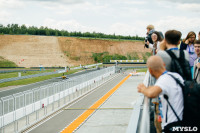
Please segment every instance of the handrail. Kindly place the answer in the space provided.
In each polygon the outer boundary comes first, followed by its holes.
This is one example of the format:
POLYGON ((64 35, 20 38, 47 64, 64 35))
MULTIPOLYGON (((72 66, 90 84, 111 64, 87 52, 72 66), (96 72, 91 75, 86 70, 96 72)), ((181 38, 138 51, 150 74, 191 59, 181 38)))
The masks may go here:
MULTIPOLYGON (((149 103, 149 99, 145 96, 142 94, 141 95, 136 102, 135 106, 134 104, 134 109, 128 126, 127 131, 126 133, 150 133, 150 116, 149 103)), ((147 72, 146 74, 143 82, 145 86, 149 86, 149 84, 151 81, 151 77, 148 71, 147 72)))

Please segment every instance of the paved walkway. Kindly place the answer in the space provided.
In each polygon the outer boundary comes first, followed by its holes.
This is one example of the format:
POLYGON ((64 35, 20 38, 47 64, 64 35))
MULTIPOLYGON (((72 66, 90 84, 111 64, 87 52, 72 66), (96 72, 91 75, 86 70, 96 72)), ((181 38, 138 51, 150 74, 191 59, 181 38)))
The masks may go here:
POLYGON ((144 78, 144 76, 131 76, 121 85, 118 89, 101 107, 101 109, 96 111, 82 126, 77 129, 76 133, 121 133, 125 133, 129 123, 131 116, 133 110, 131 109, 136 101, 139 97, 140 94, 137 91, 137 87, 138 83, 143 82, 144 78))
POLYGON ((87 121, 84 121, 75 131, 75 133, 125 133, 129 124, 131 116, 133 112, 133 107, 140 95, 137 91, 137 85, 144 81, 144 75, 126 77, 129 73, 130 71, 123 74, 101 86, 96 90, 92 93, 87 96, 76 102, 72 105, 65 109, 60 113, 47 121, 39 125, 35 128, 30 131, 32 133, 44 132, 45 133, 53 133, 57 132, 66 131, 65 133, 68 133, 69 131, 64 130, 76 119, 95 103, 100 101, 100 98, 105 96, 113 88, 117 88, 117 90, 101 105, 100 109, 96 110, 93 114, 83 119, 87 121), (122 78, 124 81, 121 86, 117 86, 122 82, 122 78), (126 80, 124 80, 125 76, 126 80))

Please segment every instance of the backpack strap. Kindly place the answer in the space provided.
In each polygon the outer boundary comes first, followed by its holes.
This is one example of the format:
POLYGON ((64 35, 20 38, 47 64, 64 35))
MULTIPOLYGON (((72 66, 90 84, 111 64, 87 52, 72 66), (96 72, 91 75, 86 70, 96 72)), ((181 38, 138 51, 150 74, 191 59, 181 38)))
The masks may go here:
POLYGON ((170 50, 166 50, 166 51, 170 56, 172 59, 178 59, 174 53, 170 50))
POLYGON ((177 60, 184 61, 185 59, 185 55, 183 50, 179 50, 180 52, 180 57, 178 59, 177 57, 171 50, 166 50, 166 51, 170 56, 172 59, 177 59, 177 60))
POLYGON ((181 86, 183 92, 184 91, 183 87, 184 89, 184 85, 180 82, 180 80, 173 76, 174 75, 168 74, 169 75, 181 86))
MULTIPOLYGON (((178 121, 181 121, 174 109, 168 100, 168 96, 165 94, 164 93, 164 97, 172 110, 176 117, 177 117, 178 121)), ((184 91, 183 87, 184 89, 184 85, 180 82, 180 80, 173 76, 174 75, 168 74, 170 76, 179 84, 182 89, 182 93, 184 91)), ((167 118, 167 114, 166 115, 166 120, 167 118)), ((168 111, 168 108, 167 110, 166 114, 168 111)), ((183 95, 184 97, 184 92, 183 95)))
MULTIPOLYGON (((168 99, 168 97, 165 93, 164 96, 164 97, 169 105, 173 112, 177 118, 179 122, 181 121, 174 109, 168 99)), ((168 107, 167 105, 166 118, 166 123, 167 121, 167 115, 168 111, 168 107)))
POLYGON ((179 50, 180 52, 180 57, 179 58, 181 61, 185 60, 185 55, 183 50, 179 50))
POLYGON ((200 72, 199 68, 198 71, 197 68, 197 66, 194 71, 194 75, 196 72, 197 69, 197 73, 196 77, 194 79, 195 83, 200 72))

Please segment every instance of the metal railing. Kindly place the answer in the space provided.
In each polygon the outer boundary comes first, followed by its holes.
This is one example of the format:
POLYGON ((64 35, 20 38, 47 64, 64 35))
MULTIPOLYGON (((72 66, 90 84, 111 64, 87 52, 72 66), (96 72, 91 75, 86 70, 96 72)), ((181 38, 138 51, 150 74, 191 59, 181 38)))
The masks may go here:
POLYGON ((111 67, 91 72, 62 81, 63 82, 54 83, 36 88, 28 91, 22 92, 16 94, 1 98, 0 101, 0 133, 14 132, 18 132, 24 129, 56 111, 73 100, 77 98, 91 90, 95 88, 109 79, 109 77, 115 73, 115 67, 111 67))
MULTIPOLYGON (((150 133, 150 115, 149 102, 150 104, 149 98, 145 97, 142 93, 141 95, 137 101, 136 102, 136 103, 133 108, 134 108, 127 130, 127 132, 125 133, 150 133)), ((148 70, 146 74, 143 82, 145 86, 149 86, 150 80, 151 82, 149 71, 148 73, 148 70)))
POLYGON ((39 70, 28 70, 22 69, 24 70, 0 70, 0 73, 6 73, 19 72, 32 71, 41 71, 39 70))
MULTIPOLYGON (((53 75, 54 74, 66 72, 66 70, 59 70, 55 72, 52 72, 44 73, 29 75, 25 76, 17 77, 12 78, 0 79, 0 83, 8 82, 18 80, 24 79, 37 77, 42 76, 53 75)), ((97 63, 99 64, 86 65, 85 68, 87 68, 100 65, 103 63, 97 63)), ((76 68, 71 68, 71 70, 81 69, 83 67, 74 67, 76 68)))
POLYGON ((57 70, 56 72, 52 72, 44 73, 37 74, 24 76, 11 78, 1 79, 0 82, 1 83, 13 81, 18 80, 30 78, 32 78, 36 77, 50 75, 59 73, 58 72, 57 70))

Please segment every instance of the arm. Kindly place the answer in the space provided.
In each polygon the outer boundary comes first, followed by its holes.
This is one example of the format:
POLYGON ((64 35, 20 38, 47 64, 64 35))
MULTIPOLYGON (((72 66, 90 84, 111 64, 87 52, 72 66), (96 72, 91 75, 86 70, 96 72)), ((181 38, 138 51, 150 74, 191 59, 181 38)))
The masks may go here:
POLYGON ((180 50, 186 50, 187 46, 187 44, 183 43, 182 41, 180 45, 180 50))
POLYGON ((147 88, 144 84, 139 84, 137 88, 138 88, 138 92, 141 93, 142 93, 146 96, 150 98, 154 98, 158 96, 162 91, 162 89, 158 86, 152 86, 147 88))

